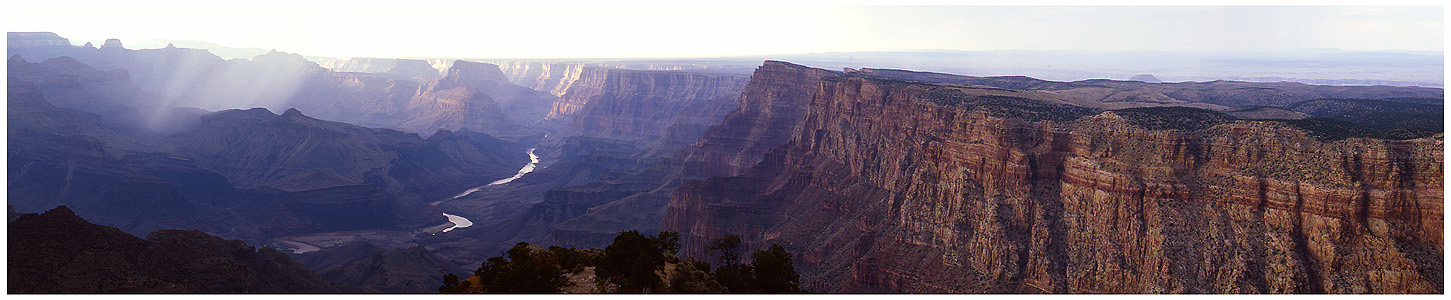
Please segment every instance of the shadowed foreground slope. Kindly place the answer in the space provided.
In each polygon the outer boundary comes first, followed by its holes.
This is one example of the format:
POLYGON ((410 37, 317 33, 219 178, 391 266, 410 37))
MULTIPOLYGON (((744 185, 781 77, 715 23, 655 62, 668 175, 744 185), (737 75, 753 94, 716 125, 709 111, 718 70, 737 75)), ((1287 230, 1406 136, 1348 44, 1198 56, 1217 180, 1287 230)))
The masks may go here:
POLYGON ((238 240, 226 240, 197 231, 161 230, 151 233, 145 240, 132 236, 112 227, 92 224, 82 219, 63 205, 42 214, 25 214, 8 225, 7 250, 8 293, 335 293, 340 291, 282 253, 272 249, 251 247, 238 240))

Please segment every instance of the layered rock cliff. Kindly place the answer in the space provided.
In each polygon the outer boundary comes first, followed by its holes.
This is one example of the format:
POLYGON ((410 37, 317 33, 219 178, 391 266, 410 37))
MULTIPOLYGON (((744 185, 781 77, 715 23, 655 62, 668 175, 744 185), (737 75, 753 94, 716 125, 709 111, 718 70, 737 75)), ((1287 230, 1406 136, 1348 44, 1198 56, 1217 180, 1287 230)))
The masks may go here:
POLYGON ((583 78, 581 71, 590 68, 638 70, 651 71, 683 71, 697 73, 703 73, 737 75, 748 75, 753 67, 754 62, 718 61, 697 61, 627 60, 619 61, 597 60, 585 60, 565 61, 557 60, 535 61, 496 60, 487 62, 497 64, 513 83, 541 91, 549 92, 556 96, 563 96, 571 88, 575 82, 583 78))
POLYGON ((587 69, 591 73, 603 71, 603 79, 595 87, 593 82, 582 82, 565 97, 556 103, 551 114, 575 114, 569 126, 553 136, 560 137, 590 137, 614 139, 648 144, 665 136, 672 125, 683 122, 711 125, 719 121, 719 116, 734 108, 727 105, 723 110, 720 104, 731 104, 737 100, 748 78, 744 76, 706 74, 681 72, 643 71, 616 69, 587 69), (586 83, 593 84, 589 87, 582 87, 586 83))
POLYGON ((255 248, 236 240, 226 240, 197 231, 164 230, 153 232, 144 240, 111 227, 91 224, 63 205, 41 214, 25 214, 7 226, 7 250, 8 293, 338 293, 337 288, 282 253, 268 248, 255 248))
POLYGON ((568 87, 560 96, 559 100, 552 104, 549 114, 545 117, 545 121, 555 121, 568 125, 568 118, 573 115, 587 104, 590 99, 597 97, 605 92, 605 86, 608 75, 610 69, 593 67, 583 67, 578 71, 568 87))
POLYGON ((581 72, 586 68, 584 63, 558 63, 513 61, 515 62, 499 62, 499 66, 512 83, 536 90, 547 92, 555 96, 562 96, 572 87, 573 83, 581 78, 581 72))
POLYGON ((814 90, 787 142, 766 152, 761 162, 740 173, 689 182, 674 191, 662 229, 683 232, 688 252, 700 256, 707 239, 732 233, 745 237, 748 250, 776 242, 796 254, 804 288, 823 292, 1096 293, 1442 293, 1442 137, 1395 141, 1359 138, 1322 142, 1283 122, 1225 121, 1196 131, 1146 127, 1136 114, 1086 111, 1053 104, 1054 93, 966 87, 845 75, 787 87, 814 90))
POLYGON ((738 108, 726 116, 721 123, 706 130, 695 145, 684 150, 682 172, 691 177, 730 176, 739 174, 757 163, 769 149, 785 143, 790 137, 792 130, 802 119, 807 103, 818 91, 816 87, 823 77, 832 76, 834 72, 777 61, 767 61, 752 74, 750 82, 743 91, 738 108))

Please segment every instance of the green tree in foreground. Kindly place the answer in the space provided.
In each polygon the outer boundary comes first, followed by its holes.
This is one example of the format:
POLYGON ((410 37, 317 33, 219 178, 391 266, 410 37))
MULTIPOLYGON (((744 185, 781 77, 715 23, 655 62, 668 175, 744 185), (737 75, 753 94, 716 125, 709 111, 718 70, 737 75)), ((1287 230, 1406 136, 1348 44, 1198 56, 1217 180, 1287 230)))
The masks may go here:
POLYGON ((461 288, 458 276, 452 273, 449 273, 443 276, 443 285, 439 287, 439 292, 447 294, 452 293, 462 293, 466 291, 461 288))
POLYGON ((793 293, 801 293, 802 291, 799 286, 799 276, 796 272, 792 263, 791 254, 778 244, 773 244, 765 250, 758 250, 752 254, 751 268, 753 272, 754 282, 753 287, 755 292, 776 294, 793 293))
POLYGON ((634 230, 619 233, 611 245, 607 247, 596 271, 598 277, 618 286, 616 292, 635 293, 660 292, 664 282, 656 272, 664 267, 668 254, 671 258, 680 248, 678 233, 665 231, 653 236, 646 236, 634 230))
MULTIPOLYGON (((727 288, 727 293, 767 293, 776 294, 805 292, 799 288, 799 277, 794 268, 791 254, 778 244, 772 244, 766 249, 754 251, 751 256, 752 260, 749 265, 740 262, 741 237, 733 235, 713 239, 707 248, 717 259, 721 265, 712 274, 719 283, 727 288)), ((705 263, 704 268, 708 269, 709 265, 705 263)))
POLYGON ((671 255, 677 255, 681 249, 680 238, 680 234, 672 231, 660 231, 654 238, 656 244, 660 246, 662 251, 671 255))
POLYGON ((741 237, 734 235, 728 235, 720 238, 713 239, 707 247, 708 252, 712 253, 720 264, 712 273, 716 280, 726 289, 726 293, 754 293, 751 266, 740 263, 740 250, 742 242, 741 237))
MULTIPOLYGON (((535 249, 526 243, 520 242, 506 252, 507 258, 495 256, 487 259, 475 273, 483 284, 483 292, 488 293, 529 294, 557 293, 561 287, 565 286, 568 282, 550 252, 540 251, 536 253, 535 249)), ((445 278, 445 288, 449 285, 445 278)))
POLYGON ((800 293, 799 277, 794 268, 791 254, 778 244, 752 251, 750 264, 743 263, 741 256, 744 243, 739 236, 729 235, 715 239, 706 247, 708 252, 720 265, 713 270, 710 261, 682 260, 675 256, 681 250, 680 234, 665 230, 651 237, 632 231, 621 231, 604 251, 596 249, 579 250, 555 246, 546 249, 521 242, 501 256, 487 258, 469 279, 461 280, 454 274, 444 275, 440 293, 556 293, 569 284, 565 273, 576 274, 594 267, 597 292, 644 293, 771 293, 775 294, 800 293))

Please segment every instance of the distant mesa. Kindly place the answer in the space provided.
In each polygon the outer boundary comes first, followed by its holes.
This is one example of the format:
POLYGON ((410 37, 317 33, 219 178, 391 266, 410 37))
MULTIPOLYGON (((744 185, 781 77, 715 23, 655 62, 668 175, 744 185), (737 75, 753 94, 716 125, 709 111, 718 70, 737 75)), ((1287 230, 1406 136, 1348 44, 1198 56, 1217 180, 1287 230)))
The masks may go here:
POLYGON ((112 38, 114 39, 107 39, 103 44, 100 49, 126 49, 122 45, 121 40, 112 38))
POLYGON ((485 63, 466 61, 461 60, 454 63, 447 71, 445 77, 460 78, 467 78, 471 80, 483 80, 495 82, 507 82, 507 79, 496 65, 485 63))
POLYGON ((7 32, 7 48, 30 48, 53 47, 64 47, 71 46, 69 40, 51 32, 7 32))
POLYGON ((1162 83, 1162 81, 1151 74, 1140 74, 1132 77, 1130 80, 1135 81, 1139 81, 1149 83, 1162 83))
POLYGON ((385 73, 401 76, 423 82, 428 81, 440 76, 440 71, 424 60, 408 59, 396 59, 391 68, 385 73))

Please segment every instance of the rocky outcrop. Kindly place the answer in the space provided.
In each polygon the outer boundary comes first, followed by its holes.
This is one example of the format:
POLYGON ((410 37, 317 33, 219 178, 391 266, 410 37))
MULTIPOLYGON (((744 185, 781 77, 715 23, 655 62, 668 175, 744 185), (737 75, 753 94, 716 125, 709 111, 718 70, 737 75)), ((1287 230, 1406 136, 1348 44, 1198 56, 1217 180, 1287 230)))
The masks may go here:
POLYGON ((1129 79, 1132 81, 1139 81, 1147 83, 1161 83, 1162 81, 1156 77, 1151 74, 1139 74, 1134 76, 1129 79))
POLYGON ((440 76, 440 72, 427 62, 422 60, 408 59, 396 59, 392 67, 387 70, 385 74, 393 75, 419 82, 425 82, 430 81, 440 76))
POLYGON ((296 293, 338 293, 338 289, 284 254, 269 248, 256 248, 236 240, 226 240, 197 231, 164 230, 153 232, 144 240, 111 227, 91 224, 63 205, 41 214, 25 214, 7 226, 8 293, 296 293))
POLYGON ((546 94, 515 85, 509 82, 494 64, 459 61, 452 65, 446 75, 422 87, 407 105, 407 110, 413 113, 398 126, 406 130, 426 132, 441 129, 468 129, 497 136, 516 138, 541 133, 527 125, 544 117, 554 99, 546 94))
POLYGON ((102 50, 125 50, 120 40, 112 38, 105 40, 100 48, 102 50))
POLYGON ((820 82, 787 142, 765 154, 762 161, 741 174, 686 183, 674 192, 663 229, 683 232, 688 253, 701 254, 707 239, 733 233, 745 237, 748 250, 776 242, 796 254, 804 288, 822 292, 1094 293, 1442 293, 1442 137, 1396 141, 1356 138, 1323 143, 1282 122, 1234 121, 1195 131, 1146 129, 1112 111, 1081 117, 1070 109, 1052 110, 1053 94, 844 76, 820 82))

